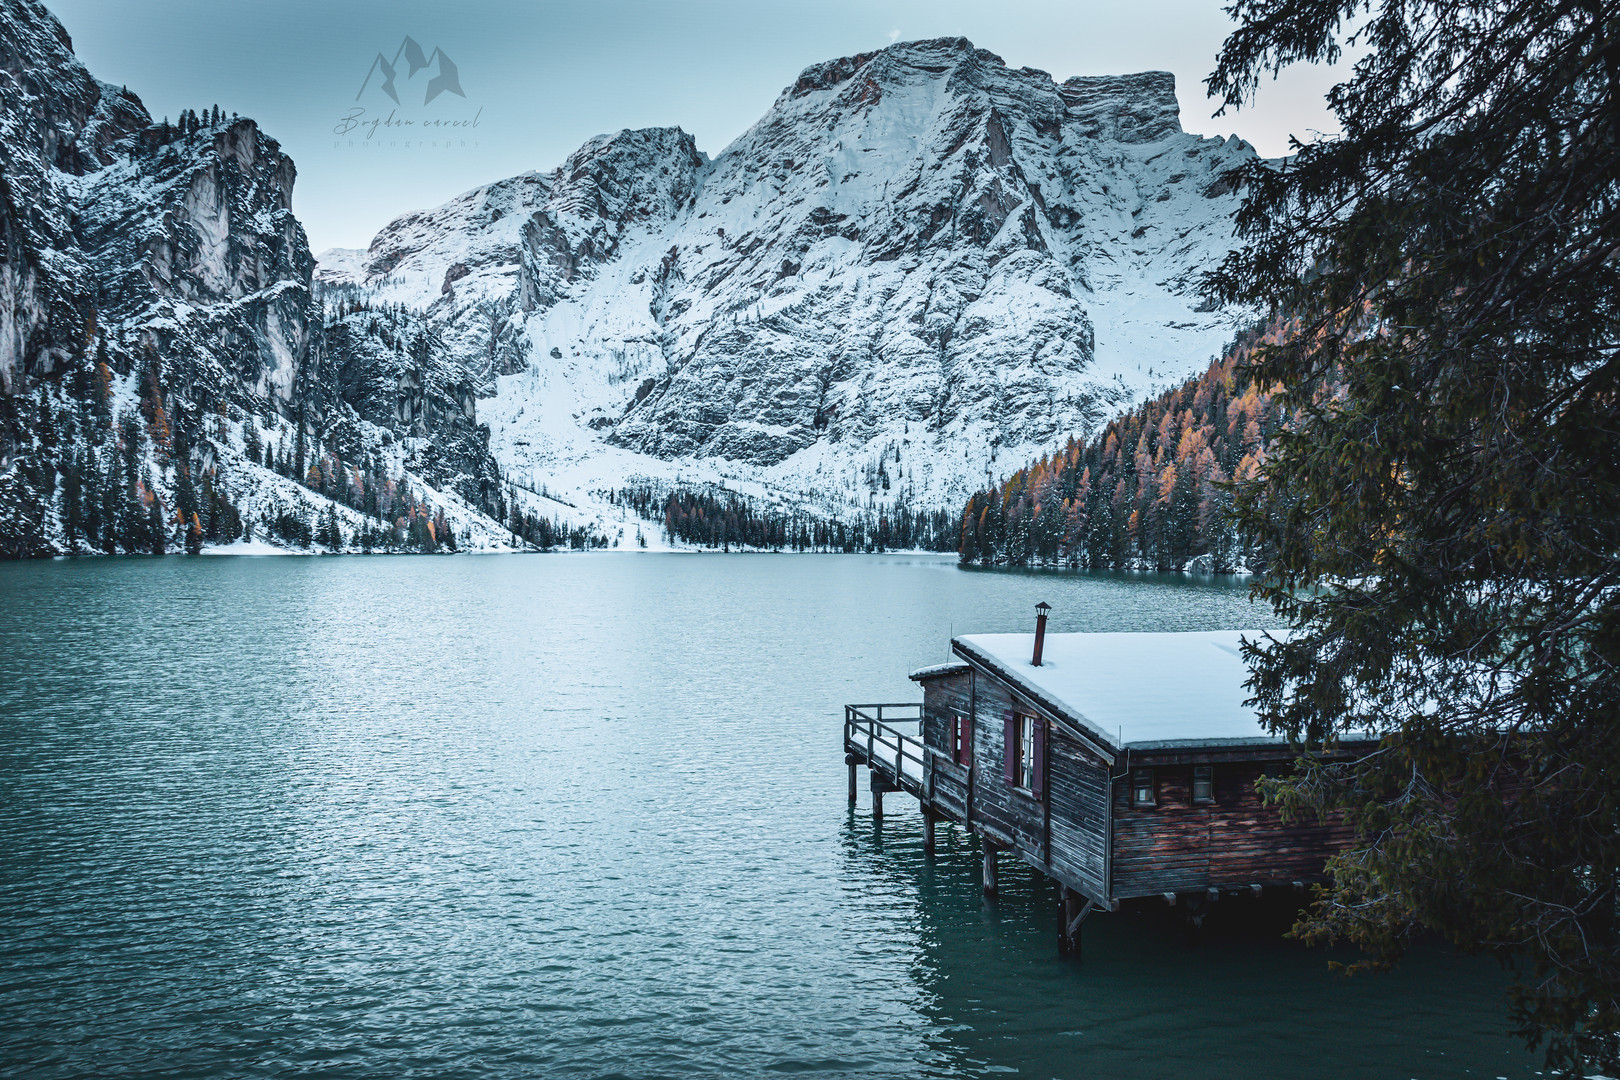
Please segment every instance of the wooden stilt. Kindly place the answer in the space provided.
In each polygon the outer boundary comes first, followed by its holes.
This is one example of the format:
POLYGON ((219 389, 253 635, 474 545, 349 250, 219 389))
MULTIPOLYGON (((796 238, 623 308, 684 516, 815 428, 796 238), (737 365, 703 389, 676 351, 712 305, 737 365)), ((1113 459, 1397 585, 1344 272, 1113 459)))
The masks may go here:
POLYGON ((1204 919, 1212 902, 1219 896, 1218 890, 1210 889, 1203 893, 1193 892, 1182 895, 1185 915, 1185 927, 1187 940, 1190 945, 1195 945, 1201 941, 1204 919))
POLYGON ((883 794, 890 792, 897 792, 903 790, 890 781, 878 770, 869 767, 869 787, 872 794, 872 813, 874 820, 881 820, 883 813, 883 794))
POLYGON ((935 849, 935 821, 933 813, 925 806, 922 811, 924 826, 924 851, 932 854, 935 849))
POLYGON ((998 890, 997 881, 997 864, 999 849, 987 842, 983 846, 983 893, 988 896, 995 896, 998 890))
POLYGON ((857 803, 857 764, 851 760, 848 765, 848 800, 851 807, 857 803))
POLYGON ((1095 902, 1064 886, 1060 886, 1060 953, 1079 958, 1082 954, 1081 927, 1095 907, 1095 902))

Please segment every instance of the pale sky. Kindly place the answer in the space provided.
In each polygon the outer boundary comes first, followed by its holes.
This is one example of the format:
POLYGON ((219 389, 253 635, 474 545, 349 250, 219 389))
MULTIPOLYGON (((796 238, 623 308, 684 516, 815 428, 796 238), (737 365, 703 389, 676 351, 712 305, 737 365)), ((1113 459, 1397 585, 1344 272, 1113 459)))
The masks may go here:
POLYGON ((550 170, 594 134, 646 126, 681 126, 711 158, 762 115, 783 88, 811 63, 884 47, 893 41, 961 35, 1013 65, 1043 69, 1057 78, 1158 69, 1175 73, 1185 130, 1206 135, 1239 134, 1268 156, 1285 153, 1288 136, 1333 126, 1321 100, 1333 78, 1324 69, 1300 69, 1264 86, 1255 106, 1214 120, 1202 86, 1230 24, 1216 0, 1153 0, 971 3, 960 0, 604 0, 588 3, 474 0, 45 0, 70 31, 78 54, 96 76, 137 92, 156 119, 213 105, 256 118, 297 162, 296 208, 314 248, 367 246, 379 227, 403 212, 434 206, 469 188, 531 169, 550 170), (434 130, 428 146, 408 128, 367 139, 334 133, 342 118, 356 108, 418 120, 477 121, 476 128, 434 130), (379 93, 380 74, 361 90, 378 53, 392 62, 408 34, 434 63, 411 78, 399 58, 396 108, 379 93), (444 72, 433 52, 451 58, 464 96, 443 92, 425 104, 427 82, 444 72))

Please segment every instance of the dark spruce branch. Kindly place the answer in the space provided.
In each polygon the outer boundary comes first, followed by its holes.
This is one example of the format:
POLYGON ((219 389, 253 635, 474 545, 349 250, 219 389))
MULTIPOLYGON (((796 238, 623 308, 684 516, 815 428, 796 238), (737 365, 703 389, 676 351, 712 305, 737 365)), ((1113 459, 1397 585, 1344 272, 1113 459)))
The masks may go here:
POLYGON ((1511 1005, 1521 1032, 1565 1072, 1620 1068, 1620 436, 1620 35, 1620 5, 1612 2, 1239 0, 1229 10, 1239 20, 1207 85, 1231 107, 1248 103, 1264 76, 1297 63, 1332 61, 1353 42, 1361 57, 1330 99, 1343 135, 1302 144, 1283 169, 1249 167, 1233 178, 1248 190, 1238 224, 1244 243, 1208 281, 1212 297, 1291 313, 1295 332, 1257 351, 1250 371, 1298 423, 1276 432, 1260 483, 1238 495, 1238 522, 1266 548, 1271 577, 1260 591, 1297 633, 1252 652, 1254 695, 1273 729, 1318 746, 1368 726, 1384 735, 1382 751, 1344 764, 1307 756, 1300 779, 1272 785, 1272 798, 1299 814, 1345 811, 1361 839, 1332 863, 1332 881, 1297 930, 1308 940, 1347 939, 1364 947, 1373 966, 1395 962, 1414 933, 1435 930, 1466 950, 1493 952, 1516 970, 1511 1005))

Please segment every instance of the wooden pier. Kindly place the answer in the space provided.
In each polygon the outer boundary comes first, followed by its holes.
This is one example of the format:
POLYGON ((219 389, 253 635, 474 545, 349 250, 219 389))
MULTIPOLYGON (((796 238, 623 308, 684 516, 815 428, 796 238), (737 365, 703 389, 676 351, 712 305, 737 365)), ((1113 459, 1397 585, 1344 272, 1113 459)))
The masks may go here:
POLYGON ((1194 927, 1219 896, 1278 887, 1297 889, 1321 878, 1327 858, 1351 839, 1343 822, 1286 822, 1255 790, 1261 775, 1290 768, 1297 750, 1263 729, 1247 705, 1238 634, 1044 634, 1044 611, 1036 634, 957 637, 951 644, 956 660, 911 673, 923 695, 921 703, 852 705, 845 707, 844 744, 854 803, 859 765, 867 766, 875 817, 881 817, 884 794, 902 792, 919 800, 928 848, 938 821, 971 829, 983 843, 983 889, 996 893, 999 856, 1005 852, 1040 870, 1058 884, 1062 907, 1062 950, 1078 953, 1081 926, 1094 910, 1114 911, 1125 901, 1152 899, 1182 907, 1194 927))

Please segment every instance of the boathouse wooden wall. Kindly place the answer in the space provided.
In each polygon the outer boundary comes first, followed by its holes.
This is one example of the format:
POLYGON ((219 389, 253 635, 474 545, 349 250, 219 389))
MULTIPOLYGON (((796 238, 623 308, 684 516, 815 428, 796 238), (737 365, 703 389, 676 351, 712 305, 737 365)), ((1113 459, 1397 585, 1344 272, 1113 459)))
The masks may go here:
POLYGON ((963 824, 969 823, 970 768, 954 764, 956 717, 972 715, 973 675, 968 669, 921 679, 924 695, 922 718, 922 736, 925 744, 950 760, 946 762, 936 758, 930 762, 929 789, 929 808, 950 820, 963 824))
POLYGON ((922 734, 925 744, 948 755, 954 755, 954 726, 957 715, 970 715, 972 708, 972 674, 968 669, 964 669, 945 674, 929 676, 920 681, 924 692, 922 734))
POLYGON ((995 842, 1008 847, 1061 882, 1097 900, 1105 899, 1108 766, 1038 707, 1014 694, 1001 680, 980 675, 975 679, 974 766, 971 802, 972 825, 995 842), (1008 711, 1042 716, 1048 723, 1045 790, 1040 798, 1006 782, 1004 716, 1008 711))
POLYGON ((1265 770, 1285 767, 1287 762, 1258 760, 1252 750, 1244 757, 1218 753, 1201 755, 1133 756, 1129 768, 1153 768, 1157 805, 1150 808, 1133 807, 1129 770, 1113 783, 1113 896, 1120 899, 1213 888, 1226 888, 1320 880, 1329 855, 1350 841, 1350 830, 1341 821, 1284 823, 1278 809, 1264 805, 1254 785, 1265 770), (1205 805, 1192 804, 1192 771, 1195 764, 1213 765, 1214 803, 1205 805))
POLYGON ((1106 761, 1091 751, 1056 723, 1048 737, 1048 782, 1052 859, 1055 876, 1099 902, 1107 899, 1108 798, 1110 767, 1106 761))

